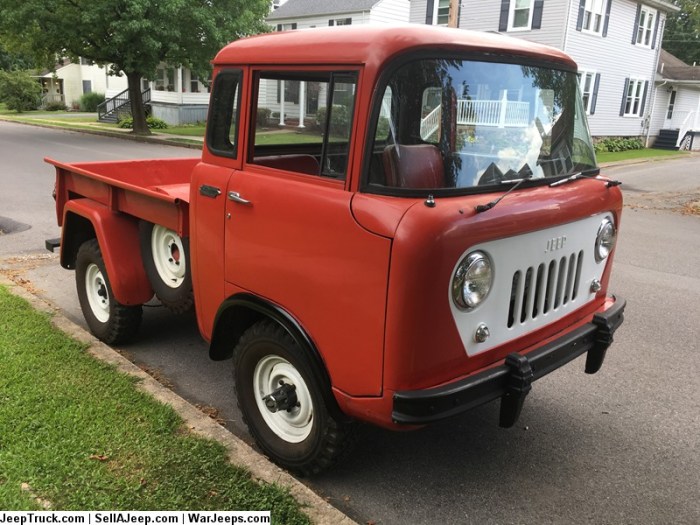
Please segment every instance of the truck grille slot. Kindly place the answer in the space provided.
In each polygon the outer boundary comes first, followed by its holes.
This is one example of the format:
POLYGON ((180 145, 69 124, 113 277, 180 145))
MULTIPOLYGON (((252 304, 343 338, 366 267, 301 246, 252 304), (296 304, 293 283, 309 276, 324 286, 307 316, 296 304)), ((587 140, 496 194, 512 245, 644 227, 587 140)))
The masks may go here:
POLYGON ((578 296, 584 252, 580 250, 567 256, 552 260, 547 263, 543 262, 536 266, 532 266, 524 270, 520 269, 513 274, 511 290, 511 296, 507 322, 508 328, 512 328, 516 323, 524 324, 561 307, 575 300, 578 296))

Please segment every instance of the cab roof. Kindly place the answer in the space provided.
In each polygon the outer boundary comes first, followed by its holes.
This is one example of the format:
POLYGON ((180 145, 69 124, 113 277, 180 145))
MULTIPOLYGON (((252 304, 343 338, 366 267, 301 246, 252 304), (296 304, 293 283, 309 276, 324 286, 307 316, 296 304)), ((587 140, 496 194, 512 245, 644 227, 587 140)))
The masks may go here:
POLYGON ((576 70, 576 64, 568 55, 554 48, 498 34, 415 24, 399 25, 365 25, 307 29, 271 33, 244 38, 230 43, 219 52, 213 61, 214 65, 235 64, 239 65, 250 64, 348 64, 377 66, 404 52, 419 50, 440 50, 450 52, 472 52, 516 56, 554 62, 565 68, 576 70))

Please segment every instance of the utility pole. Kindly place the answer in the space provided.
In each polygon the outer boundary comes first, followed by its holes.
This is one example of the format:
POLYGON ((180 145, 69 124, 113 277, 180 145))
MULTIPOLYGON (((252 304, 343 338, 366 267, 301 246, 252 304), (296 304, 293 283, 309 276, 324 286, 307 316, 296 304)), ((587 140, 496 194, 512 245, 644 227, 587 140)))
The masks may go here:
POLYGON ((459 23, 459 10, 460 0, 449 0, 450 2, 449 12, 448 19, 448 27, 457 28, 459 23))

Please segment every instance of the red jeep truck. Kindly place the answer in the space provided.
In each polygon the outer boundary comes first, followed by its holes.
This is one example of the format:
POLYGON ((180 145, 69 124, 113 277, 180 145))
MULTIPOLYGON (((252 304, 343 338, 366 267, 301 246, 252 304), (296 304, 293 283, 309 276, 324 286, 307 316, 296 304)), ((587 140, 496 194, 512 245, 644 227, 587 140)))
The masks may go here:
POLYGON ((236 399, 254 440, 275 462, 296 472, 312 474, 330 465, 348 449, 357 420, 396 430, 416 428, 500 398, 500 425, 514 425, 532 382, 585 353, 585 372, 596 373, 623 318, 625 301, 607 293, 622 204, 619 183, 599 175, 579 88, 576 63, 555 49, 493 34, 421 26, 389 27, 364 26, 275 33, 235 41, 216 55, 207 131, 201 158, 65 164, 54 161, 62 267, 76 270, 77 291, 86 320, 93 333, 109 344, 133 338, 141 322, 141 306, 155 295, 176 312, 195 306, 199 328, 214 360, 232 359, 236 399))

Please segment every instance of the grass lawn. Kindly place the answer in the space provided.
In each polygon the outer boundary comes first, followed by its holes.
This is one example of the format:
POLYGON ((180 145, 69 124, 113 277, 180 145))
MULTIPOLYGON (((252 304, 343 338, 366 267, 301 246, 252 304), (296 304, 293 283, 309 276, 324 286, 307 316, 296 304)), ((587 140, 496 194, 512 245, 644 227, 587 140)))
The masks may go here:
POLYGON ((663 157, 683 155, 687 153, 673 150, 646 148, 647 149, 631 150, 620 152, 611 152, 597 153, 596 156, 598 163, 605 163, 626 160, 651 158, 656 157, 663 157))
POLYGON ((85 346, 71 339, 51 325, 47 315, 37 312, 27 303, 0 286, 0 440, 0 510, 40 510, 39 503, 20 486, 27 484, 35 496, 49 502, 54 510, 272 510, 273 523, 296 524, 308 523, 295 500, 279 487, 255 483, 247 472, 229 464, 223 445, 191 435, 176 412, 134 388, 136 380, 85 354, 85 346))

